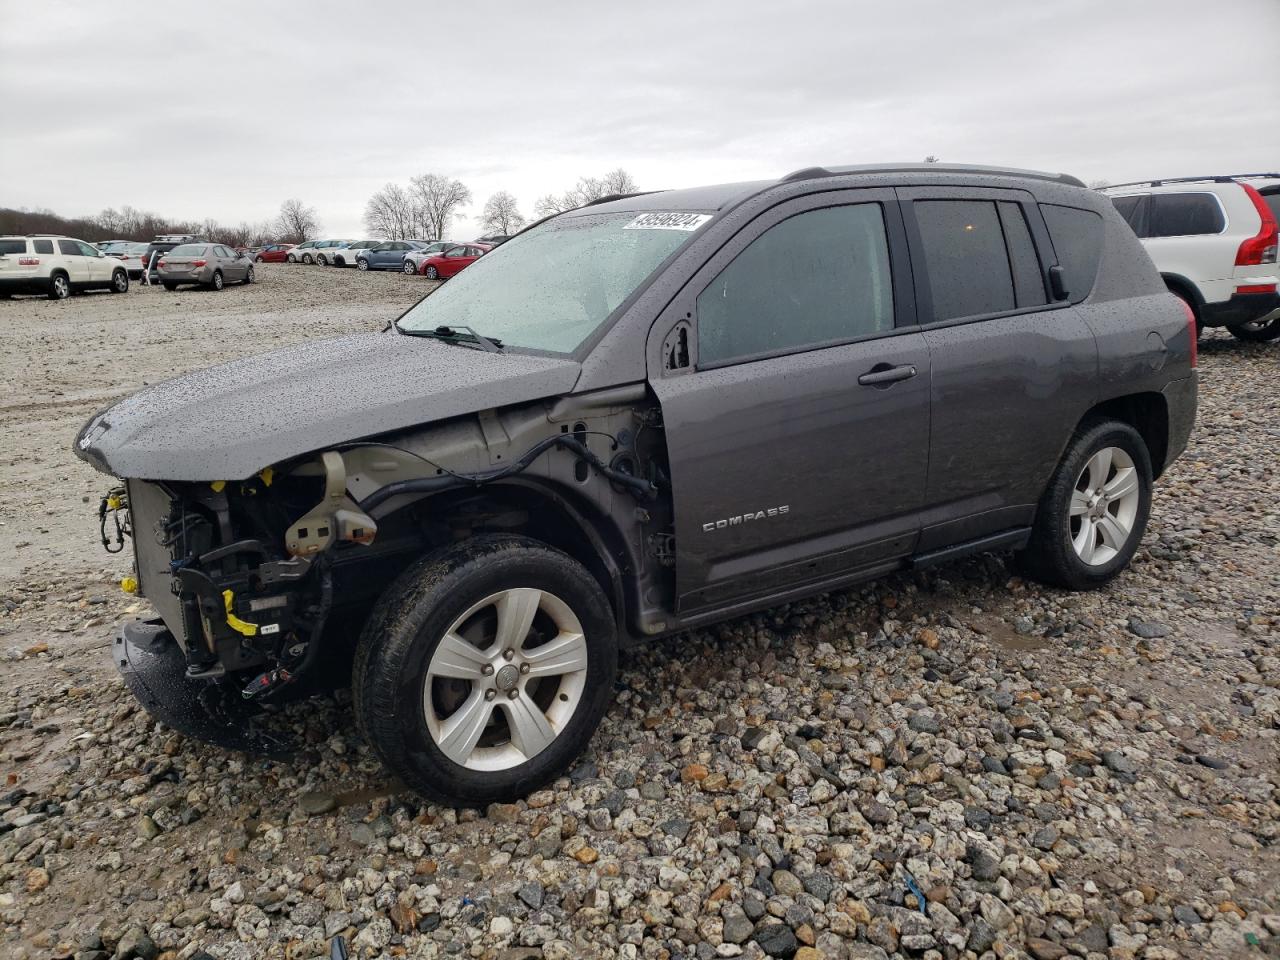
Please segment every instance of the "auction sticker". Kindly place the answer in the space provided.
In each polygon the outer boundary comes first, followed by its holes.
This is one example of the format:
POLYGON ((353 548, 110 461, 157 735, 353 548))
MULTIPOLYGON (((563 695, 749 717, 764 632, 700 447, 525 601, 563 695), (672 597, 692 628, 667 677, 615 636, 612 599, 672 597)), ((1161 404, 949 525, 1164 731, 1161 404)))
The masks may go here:
POLYGON ((658 212, 639 215, 632 221, 624 226, 624 229, 656 229, 685 231, 692 232, 711 219, 712 215, 681 212, 658 212))

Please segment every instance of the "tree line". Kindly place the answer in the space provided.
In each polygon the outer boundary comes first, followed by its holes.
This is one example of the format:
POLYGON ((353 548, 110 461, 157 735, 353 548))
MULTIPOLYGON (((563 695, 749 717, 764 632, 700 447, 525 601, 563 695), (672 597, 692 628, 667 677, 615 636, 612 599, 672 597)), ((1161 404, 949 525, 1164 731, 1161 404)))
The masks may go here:
POLYGON ((320 229, 315 210, 296 199, 285 200, 275 219, 251 223, 243 221, 233 227, 214 220, 178 220, 139 210, 127 205, 118 209, 108 208, 96 215, 81 217, 63 217, 47 209, 22 209, 0 208, 0 235, 20 235, 45 233, 69 235, 92 242, 114 239, 144 241, 163 234, 184 234, 197 235, 228 246, 257 246, 273 242, 298 242, 315 236, 320 229))
MULTIPOLYGON (((366 205, 363 222, 370 233, 394 239, 441 239, 474 198, 470 189, 457 179, 442 174, 428 173, 410 179, 407 184, 388 183, 372 195, 366 205)), ((581 206, 609 195, 637 192, 636 182, 626 170, 619 168, 600 177, 585 176, 564 193, 543 195, 534 204, 534 218, 539 219, 581 206)), ((485 232, 508 235, 516 232, 528 222, 520 210, 516 197, 506 190, 499 190, 487 199, 482 209, 480 221, 485 232)))

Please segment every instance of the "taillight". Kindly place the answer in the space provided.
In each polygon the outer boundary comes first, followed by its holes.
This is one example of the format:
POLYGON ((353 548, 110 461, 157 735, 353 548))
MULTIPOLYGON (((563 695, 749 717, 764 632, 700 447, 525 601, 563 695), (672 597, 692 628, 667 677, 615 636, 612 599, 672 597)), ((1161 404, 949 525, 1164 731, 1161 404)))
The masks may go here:
POLYGON ((207 261, 202 259, 200 260, 195 260, 192 265, 197 268, 206 266, 207 261))
POLYGON ((18 260, 18 264, 22 266, 38 266, 41 260, 37 257, 20 257, 18 260))
POLYGON ((1240 184, 1260 215, 1261 224, 1258 234, 1242 242, 1239 248, 1235 262, 1237 266, 1258 265, 1277 262, 1278 229, 1275 217, 1265 201, 1255 188, 1247 184, 1240 184))
POLYGON ((1193 309, 1188 302, 1179 296, 1178 300, 1186 314, 1190 344, 1190 365, 1193 370, 1198 367, 1198 344, 1199 332, 1193 309))
POLYGON ((162 258, 156 264, 157 268, 162 267, 165 265, 166 261, 162 258))

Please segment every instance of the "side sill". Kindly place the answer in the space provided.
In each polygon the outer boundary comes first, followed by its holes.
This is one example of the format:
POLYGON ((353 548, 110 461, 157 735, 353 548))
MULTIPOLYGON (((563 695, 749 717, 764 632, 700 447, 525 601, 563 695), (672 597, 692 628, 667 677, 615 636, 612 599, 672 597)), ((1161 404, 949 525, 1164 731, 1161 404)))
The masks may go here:
POLYGON ((1030 526, 1015 528, 925 553, 913 556, 910 562, 913 569, 922 569, 975 553, 1011 549, 1016 550, 1025 547, 1032 531, 1030 526))

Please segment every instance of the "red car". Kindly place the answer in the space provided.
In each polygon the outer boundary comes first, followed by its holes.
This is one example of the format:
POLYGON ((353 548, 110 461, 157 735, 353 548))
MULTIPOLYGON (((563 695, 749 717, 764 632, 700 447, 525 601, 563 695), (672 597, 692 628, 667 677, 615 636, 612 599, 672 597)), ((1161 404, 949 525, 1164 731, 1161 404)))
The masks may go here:
POLYGON ((287 254, 295 245, 286 243, 274 243, 263 246, 254 256, 255 262, 264 262, 281 263, 286 262, 287 254))
POLYGON ((424 260, 418 272, 430 279, 445 279, 453 276, 493 248, 493 244, 474 243, 460 244, 446 249, 441 253, 424 260))

